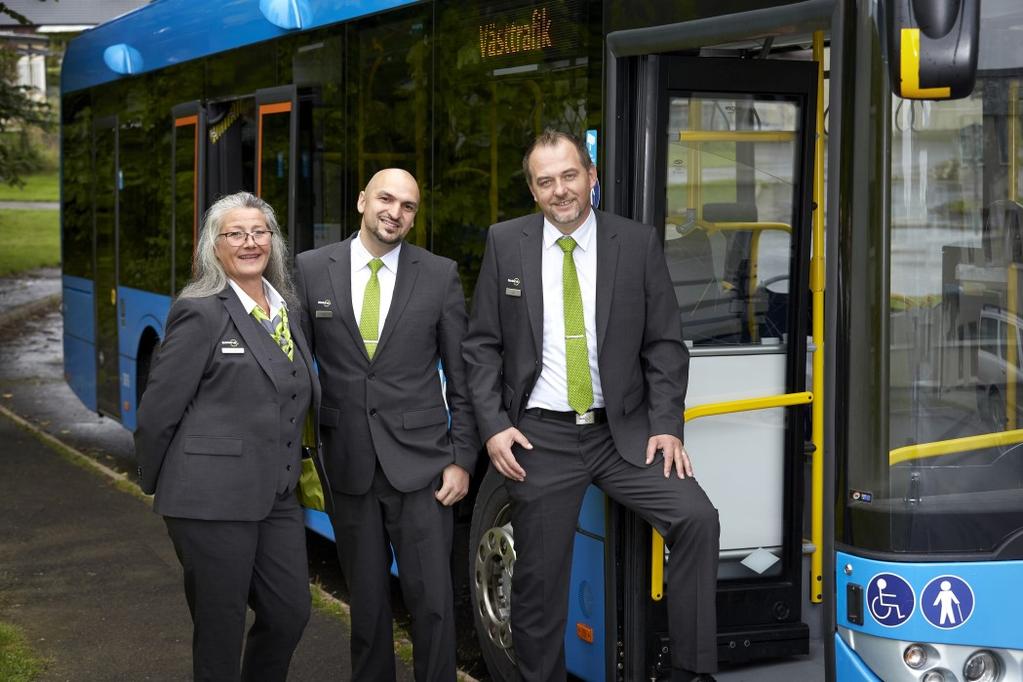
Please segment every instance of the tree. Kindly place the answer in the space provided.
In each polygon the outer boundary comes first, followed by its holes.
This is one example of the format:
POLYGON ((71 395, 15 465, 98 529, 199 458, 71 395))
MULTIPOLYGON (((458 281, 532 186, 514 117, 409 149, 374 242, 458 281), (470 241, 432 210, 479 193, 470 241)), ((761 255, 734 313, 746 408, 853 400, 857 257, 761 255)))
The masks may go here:
MULTIPOLYGON (((51 107, 45 102, 32 99, 30 87, 15 85, 18 55, 12 47, 0 44, 0 182, 12 185, 23 185, 22 176, 36 169, 39 163, 39 155, 30 143, 29 131, 34 128, 46 130, 53 126, 51 107)), ((23 24, 30 23, 27 18, 0 2, 0 14, 4 14, 23 24)))

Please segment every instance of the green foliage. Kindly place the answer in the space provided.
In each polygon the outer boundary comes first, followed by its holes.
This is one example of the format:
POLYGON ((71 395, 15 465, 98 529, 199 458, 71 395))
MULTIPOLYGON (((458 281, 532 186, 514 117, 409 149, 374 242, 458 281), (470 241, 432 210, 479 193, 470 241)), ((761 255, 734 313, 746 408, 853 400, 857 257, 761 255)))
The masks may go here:
POLYGON ((42 662, 32 653, 19 630, 7 623, 0 623, 0 679, 9 682, 30 682, 36 679, 42 669, 42 662))
MULTIPOLYGON (((40 267, 57 265, 60 261, 59 224, 59 212, 51 210, 1 210, 0 215, 0 243, 3 247, 0 251, 0 277, 40 267)), ((0 679, 5 679, 1 674, 0 679)))
POLYGON ((48 103, 36 100, 30 96, 31 89, 25 86, 14 85, 17 59, 18 55, 9 47, 0 45, 0 111, 4 112, 0 120, 0 183, 10 185, 21 185, 23 176, 43 168, 47 162, 32 140, 33 131, 53 129, 54 124, 52 111, 48 103))

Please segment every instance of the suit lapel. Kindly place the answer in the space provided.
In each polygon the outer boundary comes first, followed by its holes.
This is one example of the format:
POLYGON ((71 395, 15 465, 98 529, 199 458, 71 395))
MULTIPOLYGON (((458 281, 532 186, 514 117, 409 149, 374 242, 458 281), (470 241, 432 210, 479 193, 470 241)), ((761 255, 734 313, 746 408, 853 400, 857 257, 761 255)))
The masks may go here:
POLYGON ((330 256, 330 263, 328 269, 328 273, 335 299, 338 314, 357 346, 368 361, 368 356, 354 313, 352 302, 351 279, 351 241, 358 236, 358 233, 337 244, 330 256))
POLYGON ((613 294, 619 247, 617 236, 617 231, 602 212, 595 211, 596 220, 597 256, 596 291, 596 308, 595 317, 597 328, 597 346, 598 352, 602 348, 607 331, 613 294))
POLYGON ((383 348, 392 334, 411 296, 419 271, 419 258, 407 244, 401 246, 399 253, 398 268, 392 299, 384 323, 375 354, 374 359, 379 357, 383 348))
MULTIPOLYGON (((542 358, 543 308, 543 291, 542 272, 543 214, 536 214, 535 219, 530 221, 524 229, 520 245, 522 281, 521 286, 522 294, 525 298, 537 358, 542 358)), ((502 283, 502 286, 508 287, 509 283, 502 283)))
POLYGON ((275 387, 279 390, 276 378, 264 353, 259 350, 266 340, 258 336, 258 334, 266 335, 266 331, 256 327, 251 316, 247 314, 233 289, 228 285, 219 295, 228 313, 250 351, 260 366, 272 381, 275 387))

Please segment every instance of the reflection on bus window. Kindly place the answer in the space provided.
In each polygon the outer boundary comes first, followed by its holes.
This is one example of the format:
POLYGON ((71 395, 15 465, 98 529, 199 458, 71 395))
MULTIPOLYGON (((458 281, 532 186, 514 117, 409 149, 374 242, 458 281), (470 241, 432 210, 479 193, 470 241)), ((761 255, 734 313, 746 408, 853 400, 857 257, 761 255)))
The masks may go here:
MULTIPOLYGON (((1023 208, 1020 204, 1020 79, 999 63, 1014 60, 1019 47, 994 41, 982 47, 977 86, 970 97, 952 102, 893 100, 891 114, 891 153, 889 365, 889 449, 894 452, 871 473, 860 472, 850 484, 857 489, 885 491, 873 506, 890 514, 890 546, 897 551, 990 551, 1018 528, 1023 506, 1023 447, 1017 441, 997 446, 984 436, 1023 427, 1023 387, 1020 383, 1021 335, 1020 300, 1023 266, 1023 208), (981 437, 971 447, 917 451, 913 447, 968 437, 981 437), (970 510, 961 509, 962 500, 969 500, 970 510)), ((1011 10, 1023 20, 1023 10, 1011 10)))
POLYGON ((782 345, 788 334, 788 288, 792 264, 791 234, 794 217, 794 181, 798 152, 798 104, 778 99, 761 99, 747 96, 687 93, 671 97, 669 108, 665 253, 677 295, 685 338, 695 345, 782 345))

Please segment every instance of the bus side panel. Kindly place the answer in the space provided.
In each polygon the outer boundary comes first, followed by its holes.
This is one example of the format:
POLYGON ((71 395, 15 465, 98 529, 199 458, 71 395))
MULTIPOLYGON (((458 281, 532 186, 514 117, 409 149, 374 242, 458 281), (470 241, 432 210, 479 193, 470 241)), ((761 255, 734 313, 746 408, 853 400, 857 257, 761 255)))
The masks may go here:
POLYGON ((597 488, 591 485, 584 498, 579 517, 574 543, 572 569, 570 581, 568 618, 565 633, 565 649, 567 670, 583 680, 603 680, 606 667, 605 658, 606 645, 604 576, 606 508, 605 495, 597 488))
MULTIPOLYGON (((883 562, 838 552, 836 558, 836 625, 878 637, 910 641, 952 644, 969 644, 994 648, 1023 649, 1023 629, 1017 627, 1023 608, 1023 592, 1019 588, 1019 579, 1023 572, 1023 561, 906 563, 883 562), (936 588, 926 589, 928 584, 945 576, 953 576, 965 582, 972 591, 972 611, 963 614, 962 622, 954 627, 939 627, 929 622, 923 611, 927 608, 934 614, 934 597, 924 598, 925 591, 930 596, 936 588), (913 591, 913 610, 900 625, 884 626, 872 614, 871 603, 880 611, 878 584, 873 580, 882 574, 891 574, 904 580, 913 591), (848 620, 847 587, 850 583, 861 586, 863 625, 852 623, 848 620)), ((893 594, 899 590, 895 579, 886 578, 886 594, 893 594)))
POLYGON ((166 295, 153 293, 127 287, 118 287, 119 349, 120 391, 122 412, 121 421, 124 427, 133 431, 136 426, 136 387, 137 377, 136 373, 139 347, 143 334, 148 327, 162 340, 164 324, 173 298, 166 295))
POLYGON ((88 409, 96 411, 96 380, 95 331, 93 313, 93 281, 79 277, 64 275, 62 292, 63 310, 63 342, 65 377, 73 392, 88 409))
POLYGON ((841 682, 881 682, 880 678, 874 675, 854 651, 842 640, 841 636, 836 633, 834 637, 836 654, 835 665, 836 679, 841 682))

